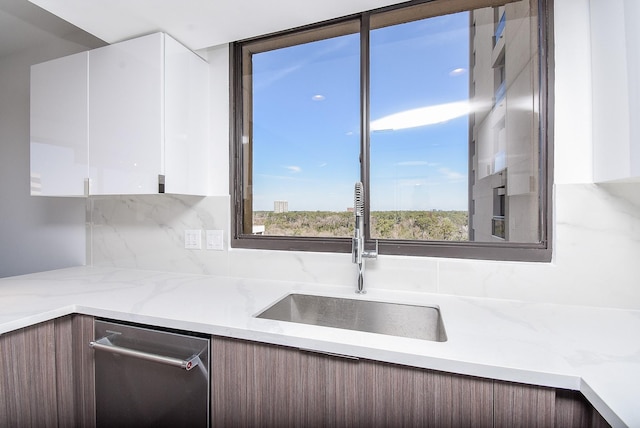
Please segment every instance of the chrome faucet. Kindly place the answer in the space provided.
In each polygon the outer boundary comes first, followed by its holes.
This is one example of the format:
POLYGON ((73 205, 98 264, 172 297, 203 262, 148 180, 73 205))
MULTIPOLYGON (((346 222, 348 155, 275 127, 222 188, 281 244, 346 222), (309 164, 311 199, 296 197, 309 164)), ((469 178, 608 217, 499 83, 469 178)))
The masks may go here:
POLYGON ((369 258, 376 259, 378 252, 378 240, 375 241, 376 245, 375 250, 365 250, 364 246, 365 242, 365 238, 363 233, 364 223, 364 192, 362 182, 356 182, 355 186, 354 201, 355 225, 354 236, 352 239, 352 262, 358 265, 358 276, 356 293, 365 294, 364 285, 364 277, 365 259, 369 258))

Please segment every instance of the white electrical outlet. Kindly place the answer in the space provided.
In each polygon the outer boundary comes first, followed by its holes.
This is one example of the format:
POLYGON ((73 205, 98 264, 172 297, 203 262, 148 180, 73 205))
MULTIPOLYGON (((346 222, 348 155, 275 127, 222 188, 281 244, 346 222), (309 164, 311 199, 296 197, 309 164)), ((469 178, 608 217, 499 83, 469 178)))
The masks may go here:
POLYGON ((223 230, 206 230, 206 250, 224 250, 223 237, 223 230))
POLYGON ((202 243, 201 230, 185 230, 185 249, 202 249, 202 243))

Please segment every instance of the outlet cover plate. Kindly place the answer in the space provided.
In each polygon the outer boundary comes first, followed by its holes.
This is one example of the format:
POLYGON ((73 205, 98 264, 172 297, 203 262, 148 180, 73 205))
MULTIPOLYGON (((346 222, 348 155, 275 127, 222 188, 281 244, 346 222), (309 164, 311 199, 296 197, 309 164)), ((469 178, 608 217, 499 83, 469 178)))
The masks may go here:
POLYGON ((202 249, 202 243, 201 230, 185 230, 185 249, 198 249, 196 250, 202 249))
POLYGON ((217 250, 219 251, 224 250, 223 237, 223 230, 206 230, 206 250, 217 250))

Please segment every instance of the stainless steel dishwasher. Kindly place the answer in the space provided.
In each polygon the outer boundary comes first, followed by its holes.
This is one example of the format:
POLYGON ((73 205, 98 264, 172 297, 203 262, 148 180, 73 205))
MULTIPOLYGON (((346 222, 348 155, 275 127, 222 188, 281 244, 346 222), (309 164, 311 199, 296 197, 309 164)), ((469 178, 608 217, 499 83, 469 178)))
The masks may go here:
POLYGON ((95 340, 89 344, 95 351, 96 415, 96 423, 98 427, 206 427, 209 423, 209 338, 100 320, 95 320, 95 340))

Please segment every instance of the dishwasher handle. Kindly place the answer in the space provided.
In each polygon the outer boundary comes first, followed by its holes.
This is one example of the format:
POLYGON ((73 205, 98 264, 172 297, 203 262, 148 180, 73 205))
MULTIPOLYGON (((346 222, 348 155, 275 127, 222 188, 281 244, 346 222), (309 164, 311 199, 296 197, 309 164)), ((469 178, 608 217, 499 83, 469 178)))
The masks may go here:
POLYGON ((96 341, 89 342, 89 346, 95 350, 106 351, 117 354, 124 355, 149 361, 156 362, 184 369, 188 371, 194 368, 198 365, 200 359, 197 355, 193 356, 188 359, 181 359, 155 354, 115 345, 110 342, 105 338, 103 338, 96 341))

